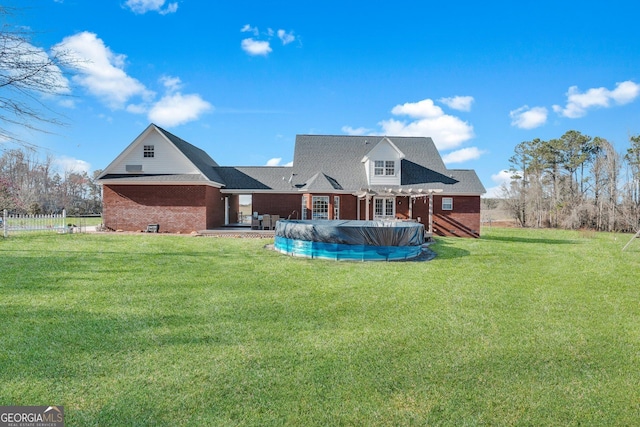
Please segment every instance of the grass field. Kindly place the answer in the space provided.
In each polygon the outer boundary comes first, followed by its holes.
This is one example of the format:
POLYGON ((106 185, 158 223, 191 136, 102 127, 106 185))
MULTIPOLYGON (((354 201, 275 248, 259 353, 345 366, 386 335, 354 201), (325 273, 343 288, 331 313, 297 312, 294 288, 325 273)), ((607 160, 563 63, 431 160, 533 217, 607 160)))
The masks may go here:
POLYGON ((485 228, 482 239, 440 238, 432 247, 438 257, 428 262, 358 263, 291 258, 263 248, 270 240, 213 238, 142 234, 22 234, 0 240, 0 405, 64 405, 67 426, 318 425, 394 426, 399 425, 637 425, 640 415, 640 238, 624 252, 620 251, 632 236, 568 231, 485 228))

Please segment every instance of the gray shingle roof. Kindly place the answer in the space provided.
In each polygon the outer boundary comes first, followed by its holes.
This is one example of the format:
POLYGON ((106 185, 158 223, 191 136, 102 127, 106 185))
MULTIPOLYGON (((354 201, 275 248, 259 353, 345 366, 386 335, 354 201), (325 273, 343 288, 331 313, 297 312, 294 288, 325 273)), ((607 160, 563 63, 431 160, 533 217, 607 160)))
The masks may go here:
POLYGON ((143 174, 139 175, 123 174, 106 174, 99 179, 103 180, 126 179, 127 183, 135 183, 136 181, 147 183, 151 182, 160 184, 165 183, 208 183, 208 179, 199 174, 143 174))
MULTIPOLYGON (((362 160, 384 137, 378 136, 355 136, 297 135, 294 154, 293 171, 295 175, 295 183, 302 188, 307 186, 314 191, 328 190, 338 187, 346 190, 355 191, 364 188, 369 188, 362 160), (336 183, 324 188, 313 189, 313 184, 321 174, 336 183)), ((448 170, 445 165, 431 138, 421 137, 386 137, 406 156, 401 162, 401 189, 442 189, 448 193, 467 194, 481 194, 485 192, 484 187, 473 170, 448 170)))
POLYGON ((224 184, 224 182, 217 172, 215 168, 219 166, 205 151, 189 143, 156 125, 153 125, 166 137, 210 180, 217 183, 224 184))
MULTIPOLYGON (((123 176, 107 175, 100 178, 105 180, 122 178, 153 182, 212 182, 222 185, 222 189, 243 192, 262 191, 285 192, 357 192, 364 189, 385 192, 385 188, 368 186, 365 168, 362 160, 384 137, 380 136, 314 135, 297 135, 296 140, 293 167, 246 166, 242 167, 220 167, 207 153, 165 130, 153 125, 166 137, 201 171, 204 177, 196 175, 142 175, 136 178, 130 175, 123 176)), ((441 189, 447 194, 467 194, 480 195, 486 190, 473 170, 447 169, 432 139, 424 137, 387 137, 404 155, 401 164, 401 190, 418 190, 441 189)))
POLYGON ((225 184, 224 189, 233 190, 271 190, 283 192, 293 191, 298 190, 289 183, 292 168, 283 166, 274 167, 268 166, 247 166, 243 167, 218 167, 214 169, 222 179, 225 184))

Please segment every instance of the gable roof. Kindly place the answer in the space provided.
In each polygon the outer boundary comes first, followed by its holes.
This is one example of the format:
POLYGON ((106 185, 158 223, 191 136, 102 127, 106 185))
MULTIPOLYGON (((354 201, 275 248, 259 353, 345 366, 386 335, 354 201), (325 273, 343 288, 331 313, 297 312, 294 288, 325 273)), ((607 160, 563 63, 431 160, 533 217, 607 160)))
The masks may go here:
POLYGON ((173 182, 184 183, 192 181, 195 182, 208 182, 222 186, 224 183, 216 170, 219 165, 204 151, 169 132, 152 123, 117 157, 106 167, 98 179, 103 181, 114 179, 139 182, 139 183, 146 182, 155 183, 160 181, 165 182, 173 182), (146 174, 142 173, 138 174, 123 174, 113 173, 110 169, 136 147, 140 145, 150 133, 155 131, 177 149, 179 153, 185 157, 202 175, 194 174, 146 174))
POLYGON ((224 182, 217 172, 215 168, 219 166, 205 151, 189 143, 167 131, 153 124, 157 130, 173 143, 176 148, 183 154, 210 180, 217 183, 223 184, 224 182))
POLYGON ((351 191, 357 191, 365 188, 376 191, 383 191, 383 187, 370 186, 367 181, 366 172, 361 163, 379 143, 386 140, 405 157, 401 160, 401 190, 413 189, 417 190, 440 189, 451 194, 481 194, 485 192, 484 187, 473 170, 451 170, 447 169, 432 139, 427 137, 398 137, 329 135, 298 135, 296 139, 293 167, 297 186, 315 191, 328 190, 340 188, 351 191), (316 189, 314 185, 320 175, 331 178, 331 185, 316 189))
POLYGON ((171 183, 176 184, 203 183, 220 187, 223 191, 240 193, 267 192, 355 193, 364 190, 383 193, 391 189, 369 185, 362 161, 381 143, 387 143, 399 154, 401 179, 399 191, 443 190, 447 194, 458 194, 479 195, 486 192, 474 170, 447 169, 432 139, 427 137, 398 137, 331 135, 296 135, 293 166, 236 166, 220 166, 204 151, 152 123, 115 161, 110 164, 99 178, 103 182, 112 180, 129 183, 171 183), (119 174, 109 173, 109 167, 141 141, 150 131, 157 131, 196 167, 200 174, 119 174))
POLYGON ((367 152, 361 161, 363 162, 368 161, 372 154, 379 150, 381 146, 385 145, 390 147, 397 155, 397 158, 402 159, 406 156, 404 154, 388 137, 384 136, 369 152, 367 152))

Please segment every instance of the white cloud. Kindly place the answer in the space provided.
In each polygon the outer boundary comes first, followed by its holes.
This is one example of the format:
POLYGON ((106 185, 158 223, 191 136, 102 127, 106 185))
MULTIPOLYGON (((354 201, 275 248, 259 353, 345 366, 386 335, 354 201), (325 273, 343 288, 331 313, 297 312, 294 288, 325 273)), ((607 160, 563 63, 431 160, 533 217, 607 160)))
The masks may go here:
POLYGON ((532 129, 543 125, 547 122, 548 110, 544 107, 534 107, 530 108, 526 105, 511 111, 509 114, 512 120, 510 125, 523 129, 532 129))
POLYGON ((471 106, 475 99, 471 96, 453 96, 455 97, 440 98, 438 101, 446 105, 450 108, 461 111, 465 111, 467 112, 471 110, 471 106))
POLYGON ((288 33, 284 30, 280 28, 277 32, 278 37, 282 42, 283 45, 286 45, 294 41, 295 41, 295 36, 293 35, 293 31, 292 31, 288 33))
POLYGON ((364 135, 370 132, 372 130, 363 127, 355 128, 353 128, 349 126, 344 126, 340 129, 348 135, 364 135))
POLYGON ((162 8, 165 4, 165 0, 127 0, 124 5, 129 8, 133 12, 137 14, 143 14, 150 11, 155 11, 162 15, 176 12, 178 8, 178 2, 168 3, 164 9, 162 8))
MULTIPOLYGON (((49 55, 46 51, 27 42, 14 40, 6 37, 3 41, 3 51, 9 51, 16 55, 10 59, 17 62, 36 64, 49 64, 40 71, 39 76, 43 84, 47 89, 45 96, 69 94, 71 91, 69 82, 58 66, 50 63, 49 55)), ((0 67, 4 73, 18 77, 12 63, 8 62, 2 57, 0 57, 0 67)), ((20 79, 15 79, 12 87, 21 88, 20 79)), ((56 50, 54 48, 51 53, 56 54, 56 50)))
POLYGON ((256 40, 252 38, 248 38, 241 41, 241 46, 244 51, 250 55, 255 56, 261 55, 266 57, 272 50, 268 41, 262 41, 256 40))
POLYGON ((442 160, 445 164, 458 163, 462 163, 470 160, 474 160, 480 157, 485 152, 475 147, 469 147, 451 152, 443 156, 442 160))
POLYGON ((150 121, 161 126, 172 127, 198 119, 200 115, 212 109, 212 105, 196 94, 190 94, 184 95, 178 92, 167 94, 151 107, 148 113, 148 117, 150 121))
POLYGON ((125 104, 134 96, 141 96, 146 99, 152 98, 154 94, 136 79, 131 77, 124 71, 125 55, 113 53, 96 34, 88 32, 82 32, 71 36, 67 37, 59 44, 55 46, 53 50, 66 51, 70 57, 77 65, 77 73, 73 78, 74 82, 85 88, 89 92, 98 98, 112 109, 124 108, 125 104))
POLYGON ((256 38, 259 34, 259 31, 257 27, 252 27, 251 25, 247 24, 243 26, 240 31, 243 32, 249 32, 253 33, 256 38))
POLYGON ((54 160, 55 164, 59 166, 63 171, 68 172, 77 172, 75 173, 89 172, 91 168, 91 164, 85 161, 66 156, 61 156, 54 160))
POLYGON ((383 120, 378 123, 382 130, 378 132, 370 131, 364 127, 356 128, 349 126, 343 126, 342 131, 351 135, 360 135, 364 134, 375 135, 408 136, 418 136, 431 137, 439 150, 444 150, 456 148, 462 143, 474 137, 473 126, 457 117, 447 114, 429 98, 418 102, 396 105, 390 112, 395 115, 405 115, 416 120, 403 121, 392 118, 387 120, 383 120))
POLYGON ((173 93, 181 89, 182 85, 181 79, 177 77, 165 76, 160 77, 160 81, 165 87, 169 93, 173 93))
POLYGON ((511 176, 514 174, 508 170, 502 170, 496 174, 491 174, 491 179, 495 185, 487 189, 487 191, 483 197, 486 198, 503 198, 503 185, 509 185, 511 181, 511 176))
POLYGON ((432 137, 438 149, 444 150, 458 147, 461 143, 474 137, 473 127, 466 122, 454 116, 445 114, 440 107, 434 105, 432 99, 427 99, 414 103, 407 103, 395 106, 392 110, 393 115, 406 115, 417 120, 409 121, 402 121, 394 119, 384 120, 379 123, 385 135, 404 136, 419 136, 432 137))
POLYGON ((277 36, 283 46, 292 43, 297 39, 292 30, 288 32, 282 28, 275 31, 271 28, 267 28, 267 31, 261 33, 257 27, 254 27, 249 24, 245 24, 240 30, 240 32, 253 34, 252 38, 246 38, 241 41, 241 48, 248 54, 254 56, 263 55, 261 56, 266 56, 273 51, 271 44, 272 39, 277 36))
POLYGON ((576 86, 572 86, 568 89, 567 96, 567 105, 563 108, 558 105, 553 105, 553 110, 560 115, 569 118, 579 118, 586 115, 588 109, 595 108, 610 108, 612 101, 619 105, 630 103, 635 100, 640 94, 640 85, 630 81, 618 83, 613 91, 603 87, 589 89, 585 92, 581 93, 576 86))
POLYGON ((293 162, 292 161, 287 163, 283 165, 280 164, 282 160, 282 158, 272 158, 267 161, 265 166, 282 166, 289 167, 293 166, 293 162))
POLYGON ((406 115, 413 118, 436 118, 444 115, 443 111, 440 107, 435 105, 431 99, 427 99, 413 103, 407 103, 395 106, 391 112, 395 115, 406 115))

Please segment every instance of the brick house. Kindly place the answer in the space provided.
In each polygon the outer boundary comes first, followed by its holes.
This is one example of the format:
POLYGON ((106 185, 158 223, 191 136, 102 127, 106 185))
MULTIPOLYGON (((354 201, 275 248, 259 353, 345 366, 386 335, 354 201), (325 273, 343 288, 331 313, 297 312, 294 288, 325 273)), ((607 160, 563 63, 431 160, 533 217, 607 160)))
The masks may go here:
POLYGON ((417 137, 297 135, 296 139, 293 166, 256 166, 252 167, 220 166, 207 153, 152 123, 106 168, 99 178, 103 188, 103 214, 105 227, 132 231, 146 229, 148 224, 159 224, 162 232, 188 232, 215 228, 237 222, 240 195, 251 195, 252 211, 295 219, 341 219, 386 220, 409 219, 421 222, 436 235, 478 237, 480 229, 480 196, 486 191, 473 170, 447 169, 431 138, 417 137))

